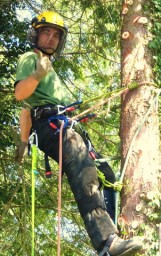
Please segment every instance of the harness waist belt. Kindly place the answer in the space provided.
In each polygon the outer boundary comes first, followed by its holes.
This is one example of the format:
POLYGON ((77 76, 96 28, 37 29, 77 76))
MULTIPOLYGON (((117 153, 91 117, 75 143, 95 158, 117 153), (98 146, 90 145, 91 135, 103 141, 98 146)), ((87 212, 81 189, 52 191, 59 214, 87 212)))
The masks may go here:
POLYGON ((42 106, 34 107, 31 109, 31 113, 32 119, 36 120, 40 118, 51 117, 52 115, 56 115, 62 113, 66 112, 65 111, 65 107, 60 105, 57 105, 50 104, 42 106))

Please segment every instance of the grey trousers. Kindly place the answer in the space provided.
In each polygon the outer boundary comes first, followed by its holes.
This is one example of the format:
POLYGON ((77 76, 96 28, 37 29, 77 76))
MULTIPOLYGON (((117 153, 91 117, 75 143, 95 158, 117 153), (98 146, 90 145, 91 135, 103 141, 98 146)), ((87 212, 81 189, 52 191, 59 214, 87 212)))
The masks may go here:
MULTIPOLYGON (((63 171, 66 175, 77 204, 85 225, 85 227, 93 245, 96 250, 101 250, 103 247, 110 234, 117 233, 117 229, 110 217, 106 211, 104 205, 104 200, 102 194, 99 190, 99 183, 95 166, 94 162, 91 158, 84 142, 82 138, 78 133, 71 129, 67 129, 63 131, 63 171)), ((40 150, 46 153, 53 159, 58 162, 59 156, 59 133, 55 134, 55 130, 50 127, 48 123, 47 119, 39 119, 35 122, 33 122, 33 126, 36 131, 38 138, 38 143, 40 150)))

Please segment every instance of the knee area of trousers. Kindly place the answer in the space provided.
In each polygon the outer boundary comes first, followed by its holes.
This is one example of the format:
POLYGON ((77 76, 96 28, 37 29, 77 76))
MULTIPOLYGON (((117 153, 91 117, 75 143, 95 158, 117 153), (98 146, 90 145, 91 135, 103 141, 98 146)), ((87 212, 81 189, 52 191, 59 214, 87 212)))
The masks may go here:
POLYGON ((82 217, 86 215, 88 213, 99 207, 105 210, 106 209, 105 205, 104 200, 100 191, 97 192, 90 196, 86 196, 77 201, 78 206, 80 213, 82 217))

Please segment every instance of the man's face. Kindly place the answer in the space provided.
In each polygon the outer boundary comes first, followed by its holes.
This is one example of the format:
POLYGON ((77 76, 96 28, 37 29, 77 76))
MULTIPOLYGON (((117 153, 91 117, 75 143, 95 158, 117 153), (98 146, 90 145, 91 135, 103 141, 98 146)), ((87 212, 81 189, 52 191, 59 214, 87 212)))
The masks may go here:
POLYGON ((38 38, 38 46, 41 48, 45 49, 45 50, 47 53, 52 54, 57 47, 59 43, 60 37, 60 30, 56 28, 52 27, 43 27, 39 29, 38 38))

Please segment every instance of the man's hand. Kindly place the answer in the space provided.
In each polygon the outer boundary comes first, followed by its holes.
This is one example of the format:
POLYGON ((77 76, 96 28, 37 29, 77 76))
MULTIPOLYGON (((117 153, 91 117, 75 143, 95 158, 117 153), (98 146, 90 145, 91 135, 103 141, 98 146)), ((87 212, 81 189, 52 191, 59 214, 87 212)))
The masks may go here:
POLYGON ((17 148, 16 152, 15 161, 19 163, 20 165, 22 162, 23 158, 25 151, 25 150, 27 146, 27 142, 21 142, 19 146, 17 148))
POLYGON ((40 50, 38 53, 37 67, 35 71, 32 75, 32 77, 33 77, 38 81, 40 81, 43 77, 47 75, 47 73, 51 71, 52 67, 52 66, 51 62, 47 56, 43 56, 42 52, 40 50))

